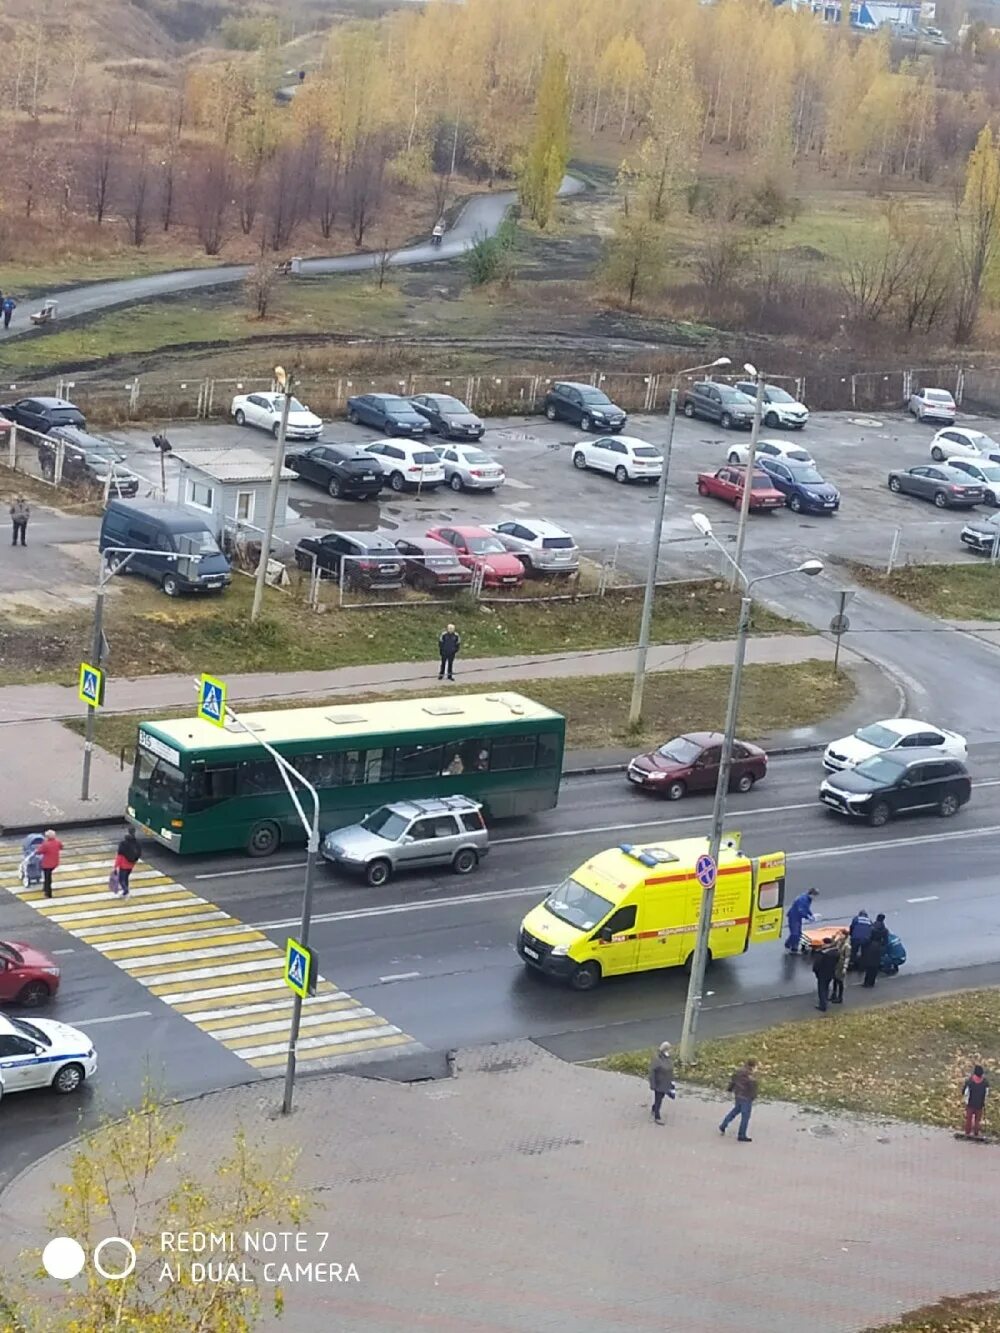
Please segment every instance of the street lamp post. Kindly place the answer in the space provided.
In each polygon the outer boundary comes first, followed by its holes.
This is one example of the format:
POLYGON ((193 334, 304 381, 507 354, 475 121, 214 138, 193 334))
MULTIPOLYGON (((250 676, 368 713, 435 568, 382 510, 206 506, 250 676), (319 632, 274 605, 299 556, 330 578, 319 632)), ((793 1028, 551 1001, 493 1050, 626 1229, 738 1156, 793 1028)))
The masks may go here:
POLYGON ((723 356, 710 363, 678 371, 674 375, 670 394, 666 442, 663 451, 661 474, 659 479, 653 533, 642 608, 636 664, 629 716, 629 727, 637 726, 641 718, 646 669, 650 642, 652 616, 655 599, 655 587, 664 518, 669 469, 676 421, 680 379, 699 371, 730 365, 730 359, 723 356))
POLYGON ((288 420, 292 392, 293 376, 278 365, 274 370, 275 380, 283 392, 283 403, 275 449, 275 455, 270 485, 267 516, 255 585, 250 622, 255 623, 260 616, 277 510, 288 420))
POLYGON ((763 399, 765 384, 764 376, 756 367, 749 363, 744 363, 744 371, 755 379, 755 405, 738 522, 733 573, 730 584, 733 589, 738 583, 737 571, 741 567, 752 492, 752 482, 763 411, 763 399))
MULTIPOLYGON (((743 587, 719 768, 710 827, 708 853, 717 867, 721 848, 733 749, 738 715, 742 677, 752 604, 752 589, 758 582, 795 573, 814 576, 822 572, 823 564, 817 559, 809 559, 794 567, 749 579, 715 536, 710 522, 704 514, 696 513, 692 519, 698 531, 714 543, 733 567, 735 576, 743 587)), ((703 887, 679 1052, 681 1062, 689 1064, 693 1060, 695 1039, 708 957, 715 888, 714 881, 709 887, 703 887)))

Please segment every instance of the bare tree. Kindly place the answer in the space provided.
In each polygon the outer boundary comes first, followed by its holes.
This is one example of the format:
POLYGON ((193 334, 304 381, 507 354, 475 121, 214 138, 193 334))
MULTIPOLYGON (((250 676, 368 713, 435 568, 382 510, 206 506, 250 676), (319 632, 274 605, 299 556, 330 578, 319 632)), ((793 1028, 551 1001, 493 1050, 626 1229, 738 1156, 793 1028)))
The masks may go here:
POLYGON ((190 179, 193 210, 198 237, 207 255, 218 255, 225 240, 230 209, 232 202, 232 188, 228 158, 222 149, 217 149, 205 156, 190 179))
POLYGON ((118 146, 118 140, 113 128, 114 107, 103 113, 103 128, 99 136, 90 143, 88 154, 88 168, 90 201, 95 220, 99 225, 103 222, 107 208, 115 158, 118 146))
POLYGON ((125 214, 131 242, 137 248, 142 246, 148 234, 149 222, 151 183, 147 152, 144 147, 133 159, 130 165, 130 173, 125 194, 125 214))
POLYGON ((384 184, 385 156, 383 145, 373 138, 366 141, 353 155, 346 174, 345 183, 345 195, 355 242, 358 247, 362 246, 366 232, 382 199, 384 184))
POLYGON ((307 187, 308 162, 299 146, 287 144, 281 146, 266 169, 262 189, 262 203, 263 223, 262 248, 266 244, 275 252, 287 246, 308 210, 309 194, 307 187))
POLYGON ((255 265, 248 276, 245 285, 249 305, 256 318, 260 320, 265 320, 273 293, 276 276, 275 266, 271 261, 262 257, 255 265))
POLYGON ((336 144, 327 146, 320 160, 314 193, 317 219, 323 239, 330 239, 342 202, 343 186, 342 163, 342 146, 338 139, 336 144))

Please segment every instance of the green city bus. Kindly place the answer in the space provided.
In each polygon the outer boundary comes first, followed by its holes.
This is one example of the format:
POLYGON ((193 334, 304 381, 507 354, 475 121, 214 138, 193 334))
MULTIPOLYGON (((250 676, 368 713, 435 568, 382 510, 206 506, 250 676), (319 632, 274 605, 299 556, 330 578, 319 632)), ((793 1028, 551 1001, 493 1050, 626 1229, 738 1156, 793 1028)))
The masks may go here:
MULTIPOLYGON (((231 721, 222 728, 194 717, 139 724, 134 769, 128 797, 128 815, 141 830, 175 852, 183 854, 238 850, 265 857, 283 844, 304 843, 306 836, 274 760, 254 740, 258 735, 291 763, 320 792, 322 832, 352 823, 386 801, 459 793, 482 801, 489 819, 498 819, 546 810, 557 805, 566 723, 561 715, 516 693, 493 693, 291 709, 239 715, 251 734, 231 721)), ((301 789, 307 814, 312 810, 307 792, 301 789)))

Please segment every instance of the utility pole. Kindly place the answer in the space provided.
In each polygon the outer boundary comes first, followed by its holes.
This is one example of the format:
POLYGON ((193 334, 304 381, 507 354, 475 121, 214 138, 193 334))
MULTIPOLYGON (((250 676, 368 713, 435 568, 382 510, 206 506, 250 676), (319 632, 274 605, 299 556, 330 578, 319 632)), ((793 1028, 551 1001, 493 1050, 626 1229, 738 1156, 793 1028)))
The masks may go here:
POLYGON ((260 618, 269 557, 276 517, 282 469, 284 464, 284 452, 293 381, 293 377, 279 366, 274 369, 275 379, 284 394, 282 412, 276 444, 269 496, 267 517, 257 573, 250 621, 254 623, 260 618))
POLYGON ((755 406, 738 523, 734 561, 734 570, 730 585, 734 590, 737 585, 736 569, 742 567, 743 553, 752 492, 752 484, 757 447, 761 425, 765 382, 763 374, 750 364, 745 362, 744 369, 747 374, 752 374, 756 383, 755 406))
MULTIPOLYGON (((99 571, 95 600, 93 635, 91 655, 91 664, 99 670, 102 666, 104 641, 103 624, 104 600, 106 583, 120 566, 106 569, 102 559, 99 571)), ((95 717, 97 709, 93 703, 88 703, 86 716, 81 798, 85 802, 90 799, 90 781, 94 740, 95 717)))

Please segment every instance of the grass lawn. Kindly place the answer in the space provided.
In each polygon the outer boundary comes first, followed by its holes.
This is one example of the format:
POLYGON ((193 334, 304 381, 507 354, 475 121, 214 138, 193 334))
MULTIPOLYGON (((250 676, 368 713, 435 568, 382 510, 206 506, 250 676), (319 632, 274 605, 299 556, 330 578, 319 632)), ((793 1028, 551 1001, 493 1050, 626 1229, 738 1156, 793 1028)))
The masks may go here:
POLYGON ((1000 1293, 979 1293, 968 1296, 948 1299, 905 1314, 897 1322, 864 1331, 866 1333, 892 1333, 897 1330, 901 1333, 1000 1333, 1000 1293))
POLYGON ((944 618, 956 620, 1000 620, 1000 579, 996 570, 986 560, 973 564, 949 565, 903 565, 889 576, 866 565, 852 564, 850 568, 859 581, 874 589, 893 596, 918 610, 944 618))
MULTIPOLYGON (((644 700, 644 723, 637 733, 629 732, 628 717, 632 683, 630 675, 484 682, 455 687, 453 693, 479 693, 501 688, 514 689, 563 714, 567 720, 567 744, 573 748, 650 745, 687 730, 723 727, 729 668, 708 668, 685 672, 665 672, 648 676, 644 700)), ((832 678, 828 663, 808 662, 783 666, 750 666, 745 669, 740 717, 740 734, 752 740, 780 728, 810 724, 847 706, 854 690, 849 675, 832 678)), ((123 749, 131 756, 138 721, 134 715, 99 714, 95 733, 98 743, 117 756, 123 749)), ((398 690, 391 694, 341 695, 324 700, 275 700, 254 707, 253 712, 297 705, 341 704, 401 697, 398 690)), ((82 735, 84 723, 81 718, 65 724, 82 735)), ((164 716, 183 715, 174 711, 164 716)))
MULTIPOLYGON (((961 1125, 961 1087, 973 1064, 982 1063, 988 1070, 1000 1067, 1000 989, 993 988, 907 1002, 856 1012, 850 1010, 851 989, 846 992, 845 1009, 830 1017, 784 1024, 763 1031, 708 1041, 699 1046, 699 1063, 683 1073, 684 1079, 724 1091, 732 1069, 750 1054, 761 1060, 761 1090, 764 1096, 819 1108, 870 1113, 954 1130, 961 1125)), ((609 1057, 602 1067, 646 1077, 650 1052, 641 1051, 609 1057)), ((987 1108, 987 1127, 997 1124, 998 1110, 987 1108)))

